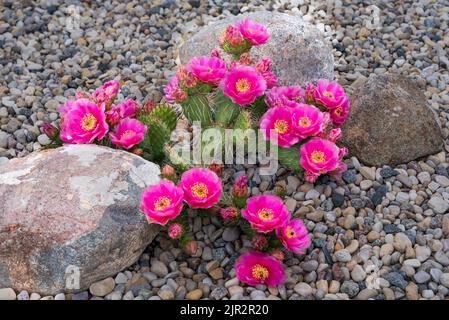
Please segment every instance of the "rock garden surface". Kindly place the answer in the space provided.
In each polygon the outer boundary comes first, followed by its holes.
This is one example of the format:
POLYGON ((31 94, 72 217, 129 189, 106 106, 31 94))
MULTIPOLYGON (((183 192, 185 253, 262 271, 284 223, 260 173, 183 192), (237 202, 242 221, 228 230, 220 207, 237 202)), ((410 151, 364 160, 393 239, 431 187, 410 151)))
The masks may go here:
MULTIPOLYGON (((380 24, 378 28, 368 27, 373 15, 360 1, 344 1, 345 7, 326 7, 326 1, 312 1, 316 10, 309 12, 309 1, 175 1, 86 1, 74 6, 80 13, 71 16, 66 9, 72 2, 46 1, 13 1, 5 0, 0 11, 0 213, 9 209, 10 215, 0 215, 0 299, 107 299, 111 300, 198 299, 447 299, 449 295, 449 127, 449 82, 447 48, 449 37, 442 31, 448 28, 449 14, 445 1, 428 1, 374 2, 379 10, 380 24), (121 79, 125 95, 140 101, 162 99, 162 88, 176 70, 176 60, 189 55, 187 45, 177 53, 183 43, 207 24, 217 19, 261 10, 276 11, 303 15, 320 29, 322 23, 333 57, 328 57, 323 46, 323 68, 317 78, 325 76, 325 67, 333 58, 335 78, 351 93, 355 112, 344 130, 352 156, 347 159, 349 169, 343 176, 344 183, 340 184, 323 177, 313 186, 282 168, 273 176, 261 176, 256 166, 235 166, 225 170, 223 180, 227 191, 237 176, 247 173, 252 195, 285 189, 287 207, 300 214, 313 237, 312 246, 305 255, 286 255, 287 277, 285 284, 275 288, 263 286, 249 287, 236 280, 233 264, 242 248, 250 246, 248 238, 237 229, 224 227, 216 217, 192 217, 192 230, 200 247, 194 256, 188 256, 161 232, 147 248, 156 231, 144 232, 148 226, 132 219, 127 212, 134 210, 121 196, 126 188, 133 196, 140 184, 152 184, 155 180, 142 181, 138 167, 151 165, 130 155, 127 164, 108 156, 107 165, 98 171, 88 165, 76 182, 69 168, 54 168, 55 177, 43 175, 42 171, 51 169, 51 161, 43 162, 42 158, 68 157, 70 151, 58 153, 46 151, 30 158, 11 160, 36 152, 51 141, 40 131, 44 121, 58 121, 58 105, 74 95, 77 87, 91 89, 110 79, 121 79), (113 190, 112 198, 97 197, 104 207, 103 211, 79 221, 78 235, 86 233, 86 245, 117 229, 114 224, 128 227, 126 231, 134 246, 126 257, 123 239, 112 236, 107 248, 97 248, 98 261, 92 262, 89 282, 97 281, 79 292, 55 292, 51 287, 64 279, 53 279, 54 283, 43 283, 37 276, 20 288, 13 288, 12 282, 26 269, 30 273, 63 266, 50 265, 52 257, 76 251, 82 242, 58 246, 64 239, 64 230, 51 230, 45 240, 52 243, 53 251, 45 247, 46 243, 34 246, 24 244, 19 253, 8 246, 8 233, 15 230, 7 221, 15 214, 11 208, 27 205, 28 188, 34 193, 44 195, 54 189, 56 181, 67 188, 74 188, 73 197, 86 197, 86 192, 76 187, 89 185, 88 176, 105 190, 113 190), (110 252, 114 247, 120 259, 137 262, 122 270, 121 262, 102 256, 102 252, 110 252), (120 172, 111 177, 108 168, 121 165, 133 167, 135 175, 120 172), (372 122, 357 110, 362 103, 372 110, 372 122), (35 255, 34 264, 19 263, 26 255, 35 255), (416 77, 413 81, 386 75, 388 73, 416 77), (388 102, 385 93, 396 90, 393 104, 388 102), (374 148, 368 148, 362 141, 374 142, 374 148), (441 128, 441 135, 433 120, 434 115, 441 128), (17 261, 13 267, 4 265, 10 260, 17 261), (26 185, 16 185, 25 176, 26 185), (103 184, 97 177, 109 177, 103 184), (8 255, 17 255, 17 259, 7 259, 8 255), (36 283, 43 289, 35 293, 36 283), (428 108, 418 108, 427 102, 428 108), (365 136, 357 126, 363 126, 365 136)), ((35 224, 67 219, 69 212, 57 217, 56 210, 43 214, 45 220, 35 224)), ((96 160, 77 158, 75 149, 68 161, 88 162, 96 160)), ((34 204, 37 211, 46 203, 58 204, 57 198, 34 204)), ((104 151, 93 151, 101 158, 104 151)), ((31 222, 21 217, 24 224, 31 222)))

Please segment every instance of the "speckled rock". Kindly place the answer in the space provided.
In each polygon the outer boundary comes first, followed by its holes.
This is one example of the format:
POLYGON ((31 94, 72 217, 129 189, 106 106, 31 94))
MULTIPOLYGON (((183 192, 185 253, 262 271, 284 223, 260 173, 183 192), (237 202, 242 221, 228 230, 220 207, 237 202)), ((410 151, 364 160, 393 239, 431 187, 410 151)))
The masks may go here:
MULTIPOLYGON (((279 78, 279 84, 283 85, 290 84, 299 84, 304 85, 311 80, 315 81, 321 78, 333 79, 334 60, 330 45, 326 42, 322 33, 315 27, 298 16, 283 13, 260 11, 231 17, 214 23, 205 27, 182 45, 179 51, 179 58, 182 63, 187 63, 192 57, 204 55, 208 55, 213 48, 218 47, 218 40, 224 29, 229 25, 248 17, 267 26, 271 36, 269 42, 264 45, 254 47, 251 52, 255 59, 264 58, 272 58, 274 71, 279 78)), ((223 52, 223 57, 227 55, 223 52)))
POLYGON ((10 287, 18 291, 25 290, 51 296, 60 292, 77 291, 87 289, 92 283, 116 274, 136 261, 145 248, 157 234, 158 227, 149 226, 144 215, 139 212, 140 195, 143 188, 158 182, 160 170, 156 165, 130 153, 92 145, 70 145, 59 148, 34 153, 30 156, 12 160, 0 168, 0 278, 0 287, 10 287), (77 280, 69 281, 71 287, 66 287, 66 278, 77 274, 78 269, 80 277, 78 290, 77 280))
POLYGON ((352 155, 356 156, 359 160, 368 165, 379 166, 387 164, 394 165, 405 163, 423 156, 437 153, 442 149, 443 141, 440 126, 432 110, 427 106, 424 91, 412 79, 398 75, 377 75, 373 74, 355 89, 351 97, 351 109, 349 118, 343 127, 343 138, 342 143, 348 147, 352 155))

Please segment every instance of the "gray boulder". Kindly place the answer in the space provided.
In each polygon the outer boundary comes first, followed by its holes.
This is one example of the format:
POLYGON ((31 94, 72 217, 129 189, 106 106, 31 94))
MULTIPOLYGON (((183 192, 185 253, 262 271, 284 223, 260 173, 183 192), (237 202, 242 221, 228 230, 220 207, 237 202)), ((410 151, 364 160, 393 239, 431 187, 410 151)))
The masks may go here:
MULTIPOLYGON (((185 42, 179 50, 179 59, 184 65, 193 57, 204 55, 209 55, 211 50, 219 47, 218 39, 227 26, 248 17, 257 22, 264 24, 268 29, 271 35, 268 43, 252 48, 251 54, 257 59, 262 58, 270 58, 273 62, 273 70, 279 78, 279 85, 292 85, 299 84, 304 86, 310 81, 315 81, 321 78, 333 80, 334 60, 331 46, 324 38, 323 34, 313 25, 303 20, 301 16, 276 12, 260 11, 231 17, 215 22, 208 26, 203 27, 200 31, 185 42)), ((222 51, 222 57, 227 55, 222 51)))
POLYGON ((434 111, 427 106, 424 91, 415 80, 404 76, 391 74, 381 75, 372 75, 360 83, 354 90, 350 98, 351 108, 349 116, 343 127, 343 136, 342 143, 348 147, 350 154, 356 157, 365 164, 375 166, 389 165, 393 166, 411 161, 441 151, 443 144, 443 139, 440 126, 434 111))
POLYGON ((159 181, 159 167, 131 153, 93 145, 67 145, 60 148, 41 151, 24 158, 14 159, 0 167, 0 287, 10 287, 18 291, 37 292, 44 295, 52 295, 62 292, 86 290, 91 284, 115 274, 134 263, 158 232, 158 228, 148 224, 144 215, 139 212, 140 197, 142 189, 159 181))

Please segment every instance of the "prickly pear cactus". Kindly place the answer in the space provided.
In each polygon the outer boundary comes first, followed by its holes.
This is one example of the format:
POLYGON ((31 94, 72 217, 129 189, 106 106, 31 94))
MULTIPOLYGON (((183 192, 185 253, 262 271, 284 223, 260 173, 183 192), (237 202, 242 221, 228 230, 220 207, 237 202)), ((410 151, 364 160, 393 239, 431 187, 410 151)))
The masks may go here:
POLYGON ((223 95, 223 93, 220 89, 216 94, 212 101, 214 113, 215 123, 223 127, 228 127, 234 120, 237 116, 240 111, 241 111, 241 107, 237 104, 233 103, 231 99, 223 95))
POLYGON ((182 103, 183 112, 187 119, 192 123, 196 121, 201 122, 202 127, 207 127, 211 125, 212 121, 212 114, 211 109, 209 105, 209 101, 206 95, 200 94, 190 96, 187 100, 182 103))

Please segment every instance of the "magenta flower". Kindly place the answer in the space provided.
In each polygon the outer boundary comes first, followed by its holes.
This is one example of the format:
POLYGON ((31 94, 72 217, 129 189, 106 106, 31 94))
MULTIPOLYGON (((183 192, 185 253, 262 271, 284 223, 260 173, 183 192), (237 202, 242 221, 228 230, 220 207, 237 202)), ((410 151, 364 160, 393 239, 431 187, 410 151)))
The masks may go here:
POLYGON ((331 141, 315 137, 310 140, 301 146, 300 155, 301 155, 300 164, 306 171, 306 179, 311 182, 315 181, 319 175, 337 170, 339 166, 341 158, 345 155, 345 149, 340 149, 331 141))
POLYGON ((271 195, 257 195, 248 199, 246 208, 241 210, 242 217, 249 221, 253 229, 259 232, 266 233, 270 232, 286 224, 290 218, 290 213, 287 208, 279 197, 271 195))
POLYGON ((171 239, 180 239, 183 234, 183 228, 181 224, 177 223, 173 223, 169 226, 168 230, 168 234, 171 239))
POLYGON ((193 168, 183 173, 180 180, 179 187, 183 189, 185 202, 192 208, 209 208, 218 203, 221 197, 222 189, 221 179, 211 170, 203 168, 193 168))
POLYGON ((106 109, 111 105, 117 95, 119 91, 120 85, 118 81, 114 80, 113 80, 103 84, 100 88, 96 89, 92 96, 95 101, 96 101, 98 105, 100 105, 104 103, 106 107, 106 109))
POLYGON ((267 87, 265 79, 260 75, 258 73, 254 67, 240 65, 235 67, 228 72, 220 83, 220 87, 223 91, 225 96, 230 97, 233 102, 240 105, 247 105, 253 103, 258 97, 263 95, 267 87))
POLYGON ((254 286, 259 284, 263 284, 269 286, 276 286, 282 284, 285 279, 285 272, 281 263, 275 258, 265 253, 253 251, 255 252, 249 252, 242 255, 237 260, 235 265, 236 275, 239 280, 249 285, 254 286))
POLYGON ((271 107, 295 107, 299 103, 304 102, 305 94, 304 90, 299 86, 283 86, 279 87, 274 87, 267 93, 266 98, 266 103, 271 107))
POLYGON ((220 40, 221 45, 226 44, 230 45, 231 46, 239 46, 243 43, 244 39, 239 29, 233 26, 228 26, 220 40))
POLYGON ((245 39, 249 41, 253 45, 259 45, 264 44, 268 41, 269 37, 269 33, 267 29, 264 25, 257 23, 248 18, 237 24, 238 29, 245 39))
POLYGON ((282 147, 289 147, 299 142, 300 138, 296 135, 292 121, 292 111, 288 108, 270 108, 262 117, 260 121, 260 127, 266 140, 269 140, 273 143, 278 145, 282 147))
POLYGON ((143 141, 145 135, 147 130, 147 127, 139 121, 135 119, 126 118, 120 121, 118 125, 115 127, 114 132, 109 133, 109 135, 111 142, 118 146, 129 149, 143 141))
POLYGON ((112 125, 115 125, 121 120, 129 117, 130 118, 134 117, 139 109, 138 105, 135 101, 131 99, 128 99, 118 105, 113 105, 106 113, 107 122, 112 125))
POLYGON ((225 75, 226 71, 226 65, 224 61, 218 58, 212 57, 202 56, 199 58, 193 58, 188 65, 187 68, 195 77, 204 82, 209 83, 217 83, 222 80, 225 75))
POLYGON ((154 223, 162 225, 166 225, 168 221, 172 220, 177 217, 181 213, 183 206, 183 191, 172 182, 164 178, 159 184, 151 186, 144 190, 142 195, 141 206, 140 208, 142 212, 146 214, 150 223, 154 223))
POLYGON ((68 143, 77 144, 92 143, 96 138, 99 142, 105 136, 109 128, 107 124, 104 110, 104 106, 98 107, 95 103, 85 99, 81 99, 74 101, 67 101, 67 103, 60 108, 61 118, 61 129, 60 136, 62 141, 68 143))
POLYGON ((331 110, 330 111, 330 116, 334 125, 337 126, 341 126, 348 116, 349 115, 350 105, 349 99, 345 96, 341 103, 335 108, 331 110))
POLYGON ((167 101, 170 102, 181 102, 187 99, 187 95, 182 89, 180 86, 178 76, 174 76, 167 85, 164 89, 165 96, 167 101))
POLYGON ((302 139, 312 136, 318 135, 324 131, 329 121, 329 113, 325 113, 320 111, 317 107, 311 105, 305 104, 298 104, 298 106, 291 109, 292 119, 293 128, 296 134, 302 139))
POLYGON ((334 142, 338 141, 341 137, 342 133, 341 128, 335 128, 330 130, 327 136, 327 140, 334 142))
POLYGON ((344 90, 337 82, 330 82, 324 79, 319 79, 317 85, 313 93, 313 98, 315 102, 322 105, 330 110, 334 109, 341 105, 343 101, 346 97, 344 90))
POLYGON ((304 100, 305 100, 305 102, 310 104, 315 103, 314 99, 315 93, 316 88, 312 82, 309 82, 309 83, 306 88, 304 100))
POLYGON ((300 219, 293 219, 287 224, 276 230, 276 234, 279 239, 282 243, 286 249, 298 254, 304 254, 306 249, 310 246, 311 242, 306 228, 303 223, 300 219))
POLYGON ((256 70, 262 75, 265 80, 267 84, 267 88, 271 88, 277 84, 278 79, 274 73, 272 71, 272 61, 269 59, 263 59, 255 65, 256 70))

